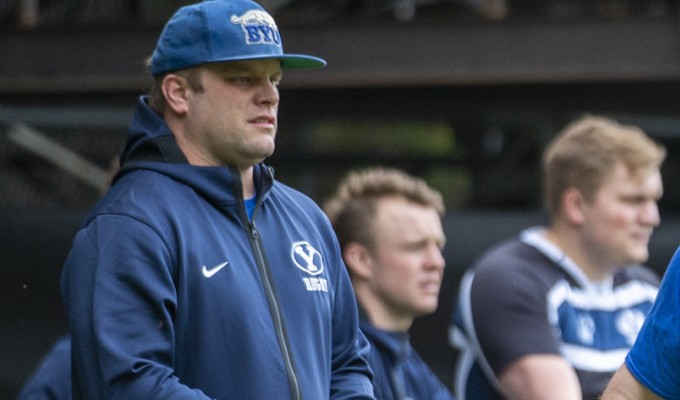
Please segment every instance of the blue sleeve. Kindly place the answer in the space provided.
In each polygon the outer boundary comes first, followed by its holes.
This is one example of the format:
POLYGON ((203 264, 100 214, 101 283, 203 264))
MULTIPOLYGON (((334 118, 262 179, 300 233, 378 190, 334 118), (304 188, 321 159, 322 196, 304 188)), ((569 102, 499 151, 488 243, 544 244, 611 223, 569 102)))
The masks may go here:
POLYGON ((69 336, 65 335, 58 340, 43 359, 39 366, 24 387, 19 395, 18 400, 69 400, 72 398, 71 383, 71 344, 69 336))
POLYGON ((626 358, 626 365, 636 379, 653 392, 663 398, 668 399, 680 399, 680 336, 680 286, 680 252, 676 251, 663 278, 656 300, 646 319, 634 345, 626 358))
POLYGON ((368 364, 368 358, 370 350, 369 342, 359 329, 358 310, 355 295, 345 266, 340 256, 339 258, 339 247, 333 264, 337 267, 337 281, 336 296, 333 309, 333 339, 331 389, 330 400, 374 399, 372 381, 373 375, 368 364))
POLYGON ((66 307, 72 336, 73 358, 74 398, 97 399, 167 399, 171 398, 194 399, 208 399, 202 392, 183 385, 173 373, 174 341, 173 317, 176 304, 176 293, 172 273, 173 261, 168 243, 151 227, 133 218, 115 215, 98 216, 78 233, 64 268, 62 280, 62 292, 66 307))

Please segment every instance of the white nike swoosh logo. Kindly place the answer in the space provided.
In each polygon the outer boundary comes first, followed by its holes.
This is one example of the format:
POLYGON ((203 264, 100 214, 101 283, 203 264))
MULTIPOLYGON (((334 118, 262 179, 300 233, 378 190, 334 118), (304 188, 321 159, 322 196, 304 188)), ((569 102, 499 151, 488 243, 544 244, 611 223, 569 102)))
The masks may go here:
POLYGON ((210 269, 209 269, 204 265, 202 269, 202 271, 203 275, 207 278, 211 278, 213 276, 223 268, 229 264, 228 260, 227 262, 222 263, 210 269))

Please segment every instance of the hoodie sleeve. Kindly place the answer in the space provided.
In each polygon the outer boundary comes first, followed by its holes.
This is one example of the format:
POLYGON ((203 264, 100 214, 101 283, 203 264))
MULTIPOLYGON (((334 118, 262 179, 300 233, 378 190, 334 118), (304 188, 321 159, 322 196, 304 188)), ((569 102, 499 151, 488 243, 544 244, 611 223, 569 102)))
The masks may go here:
POLYGON ((333 311, 333 352, 330 400, 359 399, 374 399, 372 381, 373 375, 368 364, 368 358, 370 351, 369 342, 359 328, 357 304, 348 274, 343 262, 339 258, 334 261, 338 267, 335 305, 333 311))
POLYGON ((118 215, 100 215, 79 231, 65 265, 62 280, 62 290, 73 340, 73 368, 74 398, 99 399, 167 399, 171 398, 194 399, 208 399, 201 391, 183 385, 173 373, 174 351, 173 317, 176 306, 176 294, 173 276, 173 259, 167 243, 152 227, 134 218, 118 215))

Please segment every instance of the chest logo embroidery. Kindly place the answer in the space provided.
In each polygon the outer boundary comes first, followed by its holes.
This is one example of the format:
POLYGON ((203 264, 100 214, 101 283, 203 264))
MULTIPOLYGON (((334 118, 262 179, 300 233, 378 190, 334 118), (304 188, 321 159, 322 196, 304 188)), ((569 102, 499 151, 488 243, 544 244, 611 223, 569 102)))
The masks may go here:
POLYGON ((291 256, 294 263, 297 267, 311 276, 302 278, 307 291, 312 292, 328 292, 328 284, 326 278, 316 277, 324 271, 324 265, 323 258, 320 252, 313 247, 312 245, 305 241, 299 241, 292 244, 291 256))
POLYGON ((229 264, 229 262, 228 261, 217 265, 209 269, 204 265, 202 268, 202 272, 205 278, 210 278, 212 277, 218 272, 229 264))
POLYGON ((307 273, 313 276, 321 274, 324 270, 323 259, 320 252, 317 250, 306 241, 293 242, 291 256, 296 266, 307 273))
POLYGON ((638 334, 645 320, 645 315, 640 310, 634 309, 622 310, 617 316, 616 321, 616 327, 619 332, 626 340, 629 345, 632 345, 635 341, 638 334))

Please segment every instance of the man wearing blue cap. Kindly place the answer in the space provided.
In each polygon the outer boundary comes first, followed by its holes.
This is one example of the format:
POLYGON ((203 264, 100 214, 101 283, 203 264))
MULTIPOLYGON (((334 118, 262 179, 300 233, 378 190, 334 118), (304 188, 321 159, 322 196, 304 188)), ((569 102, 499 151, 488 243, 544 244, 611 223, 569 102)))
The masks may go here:
POLYGON ((281 70, 323 67, 326 61, 311 56, 284 54, 275 21, 257 3, 241 0, 213 0, 181 8, 165 26, 148 66, 156 81, 149 96, 141 96, 120 160, 122 167, 111 189, 92 211, 77 234, 63 272, 62 289, 72 336, 73 390, 75 399, 373 399, 370 369, 366 363, 367 343, 358 326, 356 301, 332 228, 321 210, 309 198, 275 180, 271 169, 261 163, 274 152, 281 70))

